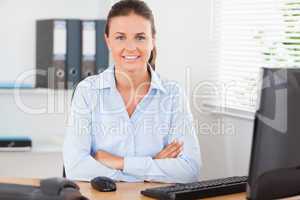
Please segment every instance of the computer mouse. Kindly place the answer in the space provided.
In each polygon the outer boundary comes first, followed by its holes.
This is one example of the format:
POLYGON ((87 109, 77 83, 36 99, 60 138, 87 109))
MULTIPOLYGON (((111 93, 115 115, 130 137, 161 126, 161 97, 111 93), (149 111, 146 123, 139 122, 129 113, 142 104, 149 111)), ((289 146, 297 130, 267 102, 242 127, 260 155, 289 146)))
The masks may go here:
POLYGON ((116 191, 116 185, 115 181, 107 177, 99 176, 100 177, 96 177, 90 181, 91 185, 94 189, 95 189, 99 191, 104 192, 116 191))

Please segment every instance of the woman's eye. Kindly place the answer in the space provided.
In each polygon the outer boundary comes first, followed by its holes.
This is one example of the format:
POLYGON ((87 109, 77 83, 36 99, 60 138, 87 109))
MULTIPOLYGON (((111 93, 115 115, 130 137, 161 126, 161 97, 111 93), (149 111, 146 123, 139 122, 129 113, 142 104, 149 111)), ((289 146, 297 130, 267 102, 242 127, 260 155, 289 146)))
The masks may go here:
POLYGON ((123 36, 117 36, 116 39, 119 40, 124 40, 126 38, 123 36))
POLYGON ((137 36, 137 40, 141 41, 147 39, 143 36, 137 36))

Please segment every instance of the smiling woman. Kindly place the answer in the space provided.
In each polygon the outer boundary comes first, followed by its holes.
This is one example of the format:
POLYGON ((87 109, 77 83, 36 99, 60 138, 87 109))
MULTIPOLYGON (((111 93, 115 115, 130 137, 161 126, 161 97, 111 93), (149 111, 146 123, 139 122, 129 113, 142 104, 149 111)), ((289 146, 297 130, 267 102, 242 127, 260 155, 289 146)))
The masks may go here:
POLYGON ((191 182, 199 180, 199 171, 201 163, 200 150, 193 123, 193 117, 182 89, 176 82, 164 80, 154 71, 155 65, 155 33, 154 18, 150 9, 142 0, 121 0, 112 7, 109 13, 104 37, 114 60, 116 66, 111 66, 101 74, 88 77, 79 83, 75 91, 71 107, 71 114, 63 151, 67 177, 78 180, 90 180, 97 176, 106 176, 119 181, 128 181, 191 182))
POLYGON ((144 68, 145 64, 150 56, 151 52, 154 47, 154 40, 151 29, 150 22, 142 17, 133 13, 126 16, 115 17, 110 20, 110 25, 109 31, 105 37, 108 45, 110 49, 118 70, 128 71, 145 70, 144 68))
POLYGON ((155 61, 156 55, 155 40, 156 30, 154 21, 154 17, 152 12, 144 2, 136 3, 130 3, 122 1, 114 5, 108 15, 107 22, 105 30, 105 36, 107 41, 107 37, 111 34, 118 34, 118 31, 123 30, 126 32, 119 32, 120 35, 116 39, 122 40, 127 39, 125 33, 133 33, 136 35, 132 35, 137 42, 141 45, 140 47, 145 50, 149 50, 147 52, 148 54, 150 49, 151 51, 150 57, 148 61, 152 68, 155 69, 155 61), (111 21, 114 20, 114 25, 115 26, 111 27, 111 21), (133 20, 130 19, 129 15, 133 15, 133 20), (114 28, 116 30, 110 30, 114 28))

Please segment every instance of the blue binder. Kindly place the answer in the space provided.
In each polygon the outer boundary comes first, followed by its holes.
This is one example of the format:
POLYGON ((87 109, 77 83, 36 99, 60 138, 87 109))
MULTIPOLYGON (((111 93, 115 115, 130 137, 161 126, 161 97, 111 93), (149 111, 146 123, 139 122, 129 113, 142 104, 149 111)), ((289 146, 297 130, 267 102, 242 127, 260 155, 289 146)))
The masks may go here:
POLYGON ((70 89, 74 89, 74 88, 80 80, 81 56, 81 51, 82 47, 81 42, 81 21, 76 19, 71 19, 67 20, 67 56, 66 60, 67 70, 67 88, 70 89))

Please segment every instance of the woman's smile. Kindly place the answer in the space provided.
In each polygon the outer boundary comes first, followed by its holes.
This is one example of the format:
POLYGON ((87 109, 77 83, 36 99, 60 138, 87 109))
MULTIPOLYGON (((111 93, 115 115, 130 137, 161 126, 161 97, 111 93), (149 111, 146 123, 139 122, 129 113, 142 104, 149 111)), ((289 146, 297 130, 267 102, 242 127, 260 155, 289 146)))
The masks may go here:
POLYGON ((130 63, 135 62, 139 60, 141 56, 137 55, 126 55, 121 57, 123 58, 125 62, 130 63))

